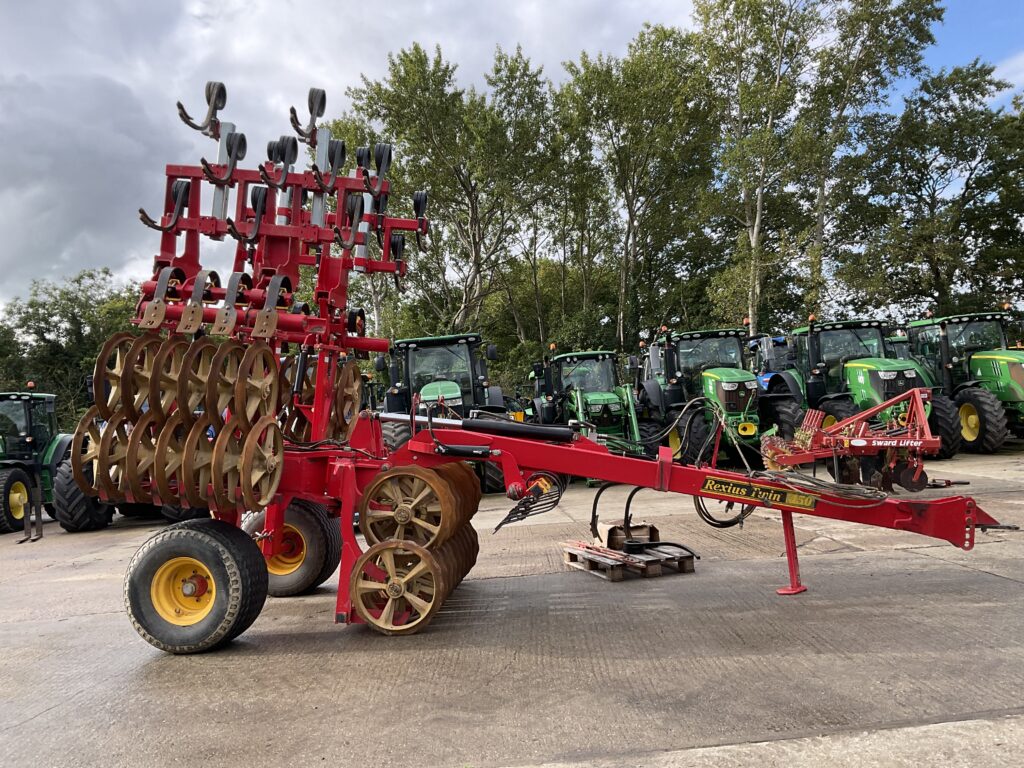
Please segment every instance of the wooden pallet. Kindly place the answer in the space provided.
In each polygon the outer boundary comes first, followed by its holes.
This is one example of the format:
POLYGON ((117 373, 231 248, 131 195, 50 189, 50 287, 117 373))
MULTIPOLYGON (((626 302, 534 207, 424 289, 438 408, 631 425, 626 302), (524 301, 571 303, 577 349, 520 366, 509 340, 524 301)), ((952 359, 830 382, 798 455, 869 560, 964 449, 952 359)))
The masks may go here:
POLYGON ((693 554, 683 549, 666 544, 654 544, 646 549, 642 554, 627 553, 577 541, 563 543, 563 559, 567 566, 589 572, 608 581, 621 581, 629 573, 645 578, 660 576, 666 573, 690 573, 695 571, 693 554))

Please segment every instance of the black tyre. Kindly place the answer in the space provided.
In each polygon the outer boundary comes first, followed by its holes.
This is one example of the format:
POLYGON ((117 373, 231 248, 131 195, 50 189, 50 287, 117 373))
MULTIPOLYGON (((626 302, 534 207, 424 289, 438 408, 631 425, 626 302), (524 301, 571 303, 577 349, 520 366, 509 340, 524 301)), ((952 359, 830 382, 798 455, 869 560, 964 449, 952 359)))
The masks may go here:
POLYGON ((956 402, 963 449, 974 453, 993 453, 1002 447, 1008 436, 1008 429, 1006 415, 1002 405, 996 396, 987 390, 979 387, 970 387, 959 392, 956 397, 956 402))
POLYGON ((11 467, 0 471, 0 522, 0 533, 8 533, 23 530, 25 515, 30 514, 32 502, 32 480, 29 474, 21 468, 11 467))
POLYGON ((679 457, 684 463, 694 465, 699 463, 708 464, 715 458, 712 454, 714 450, 714 437, 703 408, 695 407, 684 413, 677 425, 680 442, 680 453, 679 457))
MULTIPOLYGON (((96 497, 86 496, 74 479, 70 459, 64 459, 58 467, 54 482, 54 504, 57 521, 65 531, 74 533, 102 529, 110 524, 115 508, 102 502, 96 497)), ((87 466, 82 469, 91 480, 91 467, 87 466)))
POLYGON ((954 402, 949 398, 943 395, 936 394, 932 396, 931 409, 928 420, 929 428, 933 435, 941 438, 941 448, 936 458, 941 460, 950 459, 960 451, 962 444, 962 438, 958 410, 954 402))
POLYGON ((499 464, 488 461, 476 462, 477 473, 480 478, 482 492, 486 494, 505 494, 505 489, 504 474, 499 464))
POLYGON ((50 503, 44 503, 43 507, 48 516, 52 519, 56 521, 56 512, 54 504, 50 503))
POLYGON ((829 427, 838 422, 854 416, 861 411, 851 400, 841 398, 822 401, 816 408, 825 414, 822 424, 823 428, 829 427))
MULTIPOLYGON (((308 593, 328 579, 340 563, 341 547, 340 524, 338 518, 330 517, 326 508, 312 502, 296 499, 285 510, 283 540, 280 553, 265 561, 269 577, 268 593, 278 598, 308 593)), ((265 524, 265 510, 247 516, 243 523, 243 530, 251 536, 263 531, 265 524)))
POLYGON ((776 435, 785 440, 790 441, 794 439, 797 431, 803 423, 804 412, 797 401, 792 398, 773 398, 766 409, 766 416, 769 422, 769 426, 777 427, 776 435))
POLYGON ((659 447, 661 443, 660 438, 665 429, 659 422, 646 419, 638 420, 638 430, 641 444, 645 454, 652 457, 657 456, 659 447))
POLYGON ((161 519, 161 508, 152 504, 130 503, 121 503, 115 506, 118 513, 127 518, 138 519, 161 519))
POLYGON ((407 442, 411 437, 411 430, 408 422, 382 422, 381 425, 384 441, 390 451, 395 451, 407 442))
POLYGON ((200 653, 221 646, 239 635, 255 621, 266 600, 268 583, 267 570, 261 553, 252 538, 238 528, 222 521, 207 519, 182 522, 161 530, 144 543, 131 560, 124 582, 124 601, 133 627, 147 642, 163 651, 176 654, 200 653))
POLYGON ((189 520, 204 519, 210 518, 210 512, 206 509, 199 509, 170 505, 164 505, 160 510, 160 515, 169 522, 175 523, 189 520))

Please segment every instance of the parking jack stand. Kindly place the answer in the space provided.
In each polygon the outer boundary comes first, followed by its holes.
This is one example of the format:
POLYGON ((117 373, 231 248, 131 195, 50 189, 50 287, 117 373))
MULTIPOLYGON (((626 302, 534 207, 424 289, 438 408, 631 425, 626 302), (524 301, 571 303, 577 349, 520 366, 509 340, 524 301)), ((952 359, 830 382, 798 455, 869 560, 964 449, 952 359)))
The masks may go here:
POLYGON ((789 586, 783 587, 776 590, 778 595, 795 595, 806 591, 807 587, 803 585, 800 578, 798 554, 795 539, 792 512, 783 510, 781 513, 786 547, 786 551, 790 582, 789 586))

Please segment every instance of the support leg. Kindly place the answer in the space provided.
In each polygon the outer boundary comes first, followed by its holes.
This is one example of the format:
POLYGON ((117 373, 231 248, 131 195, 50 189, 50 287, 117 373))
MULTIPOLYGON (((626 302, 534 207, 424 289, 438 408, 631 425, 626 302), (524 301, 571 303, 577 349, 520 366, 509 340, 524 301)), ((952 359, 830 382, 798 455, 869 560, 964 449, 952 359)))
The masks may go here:
POLYGON ((806 586, 802 584, 800 577, 798 555, 795 538, 792 513, 788 511, 781 511, 790 581, 789 586, 777 589, 777 595, 794 595, 806 591, 806 586))
POLYGON ((351 575, 356 562, 362 553, 354 532, 354 517, 357 500, 356 473, 354 465, 348 464, 341 469, 343 474, 341 500, 341 509, 339 523, 341 527, 342 549, 339 576, 339 582, 336 605, 336 623, 348 623, 359 622, 358 616, 352 611, 350 592, 351 575))

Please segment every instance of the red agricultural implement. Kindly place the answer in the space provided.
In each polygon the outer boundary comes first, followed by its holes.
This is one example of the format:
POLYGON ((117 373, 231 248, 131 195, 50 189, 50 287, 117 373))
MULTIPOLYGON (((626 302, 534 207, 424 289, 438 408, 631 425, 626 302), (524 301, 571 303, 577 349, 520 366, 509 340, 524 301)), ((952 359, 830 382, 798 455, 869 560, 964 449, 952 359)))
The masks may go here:
POLYGON ((94 376, 95 405, 78 426, 72 454, 75 478, 86 493, 113 502, 163 503, 210 510, 211 518, 181 523, 158 532, 139 549, 129 566, 124 588, 127 611, 140 635, 157 647, 176 654, 203 651, 228 642, 253 623, 269 594, 284 596, 310 591, 340 568, 336 615, 338 622, 365 623, 385 634, 410 634, 424 627, 475 562, 479 542, 470 521, 480 501, 479 485, 466 462, 491 461, 501 468, 509 497, 517 502, 507 520, 517 520, 557 504, 564 476, 582 476, 739 505, 767 507, 781 511, 791 578, 785 592, 801 592, 792 519, 795 512, 920 533, 970 550, 976 527, 997 524, 967 497, 916 502, 802 479, 798 473, 739 473, 675 463, 667 447, 652 459, 616 455, 571 427, 545 427, 492 418, 453 420, 414 418, 414 436, 393 454, 382 440, 381 419, 393 418, 362 410, 358 358, 387 349, 387 341, 364 337, 364 313, 348 304, 352 273, 404 275, 406 234, 421 246, 429 231, 426 193, 416 193, 405 215, 388 214, 390 145, 356 149, 355 169, 345 172, 345 145, 314 124, 326 109, 323 91, 310 90, 308 124, 303 127, 292 109, 293 136, 270 143, 267 160, 254 171, 237 167, 246 154, 245 136, 217 118, 227 99, 222 84, 209 83, 205 118, 195 122, 179 103, 182 120, 219 142, 218 162, 168 166, 163 210, 158 221, 141 212, 143 223, 163 233, 151 280, 144 282, 135 320, 142 335, 118 334, 102 350, 94 376), (200 242, 231 237, 237 243, 227 280, 201 264, 200 242), (301 141, 315 158, 310 170, 295 171, 301 141), (364 551, 352 530, 356 514, 368 546, 364 551), (312 285, 308 304, 296 298, 300 283, 312 285))

